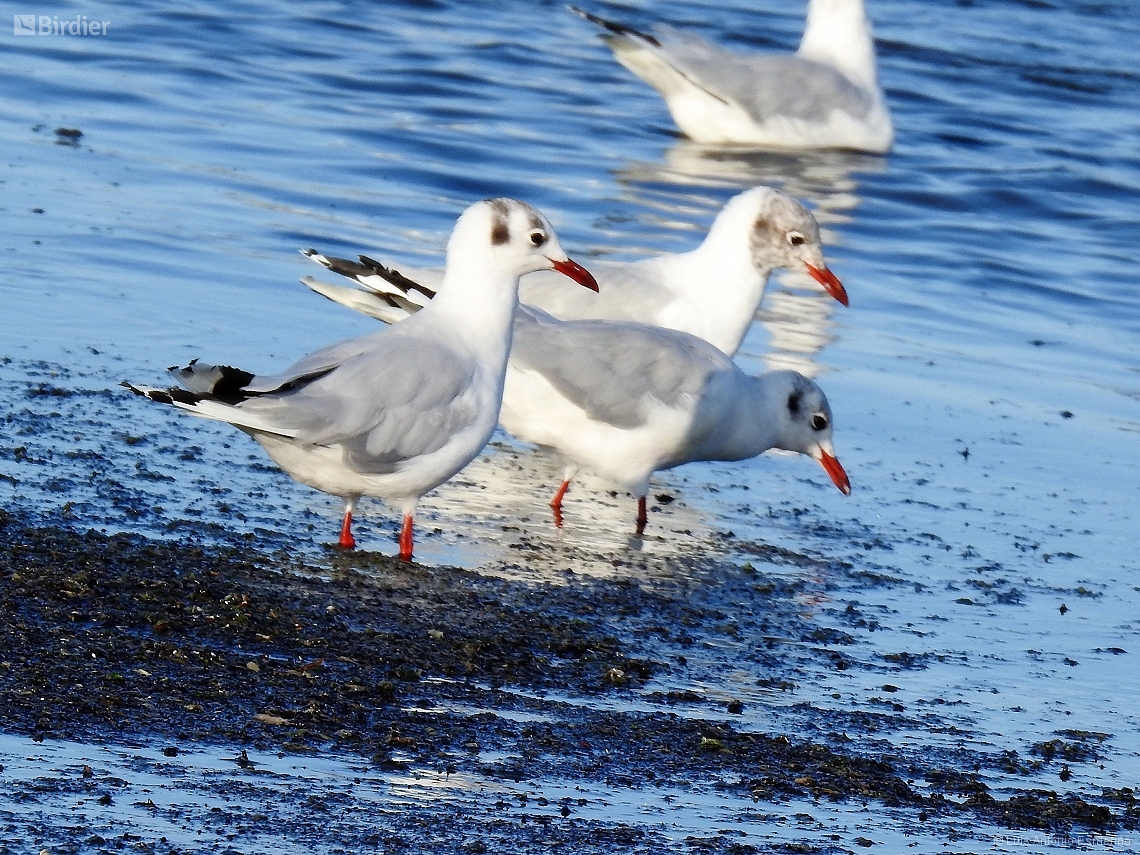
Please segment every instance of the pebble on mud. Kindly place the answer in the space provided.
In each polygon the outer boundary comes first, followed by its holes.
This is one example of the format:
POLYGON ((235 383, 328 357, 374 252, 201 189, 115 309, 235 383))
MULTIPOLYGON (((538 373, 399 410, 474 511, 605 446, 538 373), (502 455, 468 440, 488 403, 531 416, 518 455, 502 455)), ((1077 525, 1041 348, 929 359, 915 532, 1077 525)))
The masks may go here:
POLYGON ((626 673, 622 670, 613 666, 605 673, 604 678, 606 681, 614 685, 624 685, 628 680, 626 673))

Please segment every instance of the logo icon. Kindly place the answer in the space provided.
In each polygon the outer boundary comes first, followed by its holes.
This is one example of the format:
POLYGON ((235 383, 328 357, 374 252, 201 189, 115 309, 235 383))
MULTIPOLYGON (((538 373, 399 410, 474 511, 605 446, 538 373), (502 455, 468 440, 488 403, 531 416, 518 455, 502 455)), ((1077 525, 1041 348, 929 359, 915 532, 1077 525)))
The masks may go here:
POLYGON ((19 36, 32 36, 36 35, 36 16, 33 14, 29 15, 15 14, 13 18, 13 34, 19 36))

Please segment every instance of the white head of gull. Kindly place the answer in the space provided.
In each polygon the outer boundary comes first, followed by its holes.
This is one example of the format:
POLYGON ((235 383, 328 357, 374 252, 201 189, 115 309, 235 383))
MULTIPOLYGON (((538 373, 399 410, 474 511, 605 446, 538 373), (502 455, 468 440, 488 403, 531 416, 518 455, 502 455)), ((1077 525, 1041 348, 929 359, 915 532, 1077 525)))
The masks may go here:
POLYGON ((470 206, 459 219, 448 242, 446 270, 434 301, 403 324, 329 346, 306 356, 280 374, 261 376, 227 366, 211 366, 196 362, 171 372, 183 388, 160 389, 123 383, 136 393, 202 417, 225 421, 252 435, 278 465, 298 481, 344 499, 344 516, 339 544, 347 549, 356 546, 351 530, 352 514, 360 496, 377 496, 396 506, 403 514, 399 557, 412 560, 414 511, 421 496, 454 476, 478 454, 493 433, 500 407, 521 274, 552 268, 596 292, 594 277, 565 255, 549 222, 531 206, 511 199, 492 199, 470 206))

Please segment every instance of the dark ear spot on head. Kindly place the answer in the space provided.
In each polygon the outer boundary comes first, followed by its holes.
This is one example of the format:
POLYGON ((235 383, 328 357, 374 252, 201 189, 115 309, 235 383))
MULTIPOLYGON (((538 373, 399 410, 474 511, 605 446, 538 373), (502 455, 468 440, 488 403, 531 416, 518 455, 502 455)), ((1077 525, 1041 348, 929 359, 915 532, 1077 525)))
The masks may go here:
POLYGON ((491 207, 491 232, 490 237, 492 245, 501 245, 510 242, 510 235, 509 222, 511 210, 509 200, 502 198, 492 198, 484 201, 491 207))
POLYGON ((766 213, 762 213, 754 222, 749 238, 750 248, 754 254, 759 251, 763 251, 774 244, 779 239, 777 226, 769 219, 766 213))
POLYGON ((508 225, 505 219, 499 216, 497 211, 492 220, 491 239, 492 245, 500 245, 508 243, 510 239, 510 233, 508 225))
POLYGON ((788 410, 792 416, 798 416, 803 395, 803 390, 797 388, 790 394, 787 402, 788 410))

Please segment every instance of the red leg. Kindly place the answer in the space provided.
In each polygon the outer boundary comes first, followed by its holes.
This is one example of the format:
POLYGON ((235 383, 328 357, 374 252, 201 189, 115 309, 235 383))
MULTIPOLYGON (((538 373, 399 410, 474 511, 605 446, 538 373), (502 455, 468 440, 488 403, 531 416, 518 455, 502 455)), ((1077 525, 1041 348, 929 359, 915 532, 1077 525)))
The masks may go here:
POLYGON ((339 546, 344 549, 355 549, 356 543, 351 531, 352 515, 351 511, 346 511, 344 517, 339 540, 339 546))
POLYGON ((399 558, 407 562, 411 562, 413 553, 413 518, 410 514, 403 517, 403 524, 399 540, 399 558))
POLYGON ((636 535, 640 537, 643 533, 647 523, 646 499, 645 495, 638 498, 638 505, 636 535))
POLYGON ((554 519, 556 527, 561 528, 563 523, 562 508, 562 501, 567 492, 570 485, 570 479, 566 479, 561 484, 550 504, 554 514, 554 519))

